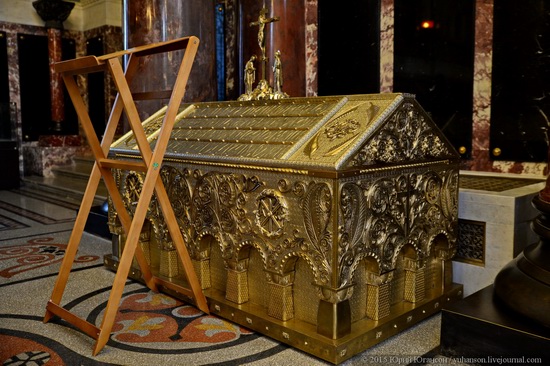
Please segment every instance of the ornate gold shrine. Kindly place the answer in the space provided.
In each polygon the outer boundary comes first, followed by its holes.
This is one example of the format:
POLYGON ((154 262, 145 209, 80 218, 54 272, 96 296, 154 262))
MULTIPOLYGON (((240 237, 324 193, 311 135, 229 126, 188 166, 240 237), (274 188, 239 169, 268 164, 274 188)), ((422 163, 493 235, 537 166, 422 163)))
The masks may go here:
MULTIPOLYGON (((333 363, 339 363, 426 318, 441 309, 444 304, 462 298, 462 286, 452 283, 452 257, 456 251, 459 156, 412 96, 404 94, 376 94, 332 97, 298 98, 266 101, 218 102, 183 105, 175 124, 160 175, 169 195, 198 277, 213 313, 333 363)), ((179 275, 181 267, 157 202, 153 199, 148 214, 149 225, 144 229, 141 245, 154 272, 176 284, 184 281, 179 275)), ((136 171, 115 171, 119 187, 130 210, 139 196, 142 175, 136 171)), ((119 159, 134 159, 138 152, 131 132, 112 144, 111 155, 119 159)), ((124 240, 115 212, 111 208, 109 220, 111 230, 115 235, 113 254, 106 259, 108 266, 114 268, 124 240)), ((149 141, 154 146, 163 109, 144 122, 149 141)), ((180 297, 177 291, 166 289, 168 293, 180 297)))

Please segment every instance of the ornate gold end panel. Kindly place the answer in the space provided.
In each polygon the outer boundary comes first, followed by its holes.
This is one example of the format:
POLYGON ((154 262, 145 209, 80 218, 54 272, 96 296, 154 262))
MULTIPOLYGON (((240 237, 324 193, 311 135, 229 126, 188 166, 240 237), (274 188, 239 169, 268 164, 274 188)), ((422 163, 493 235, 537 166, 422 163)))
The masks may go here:
POLYGON ((343 183, 340 193, 340 210, 339 223, 340 231, 338 247, 339 279, 339 287, 353 282, 353 274, 360 261, 366 258, 374 259, 377 266, 377 273, 381 275, 390 272, 398 267, 397 261, 400 255, 408 256, 421 263, 427 259, 431 253, 440 249, 435 247, 441 242, 451 252, 456 249, 458 210, 458 170, 443 167, 440 171, 428 170, 413 172, 396 172, 383 176, 360 176, 355 180, 350 180, 343 183))
POLYGON ((457 159, 457 153, 423 110, 414 99, 406 98, 385 121, 384 125, 363 144, 345 163, 346 168, 359 167, 365 167, 380 164, 402 163, 406 161, 411 162, 419 162, 437 159, 457 159))

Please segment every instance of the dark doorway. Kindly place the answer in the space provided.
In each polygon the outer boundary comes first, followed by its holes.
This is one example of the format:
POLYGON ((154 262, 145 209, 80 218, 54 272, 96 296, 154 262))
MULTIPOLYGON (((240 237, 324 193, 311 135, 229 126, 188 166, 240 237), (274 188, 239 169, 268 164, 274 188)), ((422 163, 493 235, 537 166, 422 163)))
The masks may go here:
POLYGON ((473 77, 475 26, 475 1, 471 0, 458 1, 448 0, 395 0, 394 73, 394 91, 415 94, 418 101, 432 118, 463 158, 469 157, 471 152, 473 97, 473 77))
POLYGON ((318 95, 333 95, 379 93, 380 87, 380 0, 351 0, 346 2, 332 1, 319 1, 318 8, 319 29, 318 38, 319 55, 318 66, 318 95))

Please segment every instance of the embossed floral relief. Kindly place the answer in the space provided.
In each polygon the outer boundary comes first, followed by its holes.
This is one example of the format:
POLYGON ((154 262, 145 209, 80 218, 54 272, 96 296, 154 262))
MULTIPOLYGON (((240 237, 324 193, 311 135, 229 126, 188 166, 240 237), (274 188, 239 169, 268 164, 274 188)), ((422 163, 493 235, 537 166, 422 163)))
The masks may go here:
MULTIPOLYGON (((189 205, 191 201, 191 196, 190 189, 187 178, 190 173, 185 169, 182 171, 174 167, 165 165, 161 168, 160 176, 170 200, 179 228, 183 235, 185 241, 189 240, 188 231, 185 229, 189 227, 190 219, 190 209, 189 205)), ((167 228, 156 194, 155 193, 149 207, 149 215, 161 246, 165 250, 173 250, 174 246, 167 228)))
POLYGON ((348 167, 357 167, 368 166, 383 163, 401 163, 415 161, 424 161, 429 158, 448 157, 456 155, 436 133, 432 127, 432 123, 428 123, 426 116, 417 105, 411 102, 404 102, 387 122, 359 151, 348 163, 348 167))
MULTIPOLYGON (((333 196, 329 185, 325 183, 298 181, 293 184, 283 178, 278 185, 280 191, 284 194, 292 193, 300 198, 300 211, 296 217, 300 217, 299 221, 293 222, 299 226, 292 232, 292 236, 288 236, 284 238, 278 261, 283 262, 300 257, 304 259, 312 269, 317 285, 326 286, 330 284, 332 243, 332 234, 330 227, 333 217, 332 211, 333 203, 333 196)), ((282 268, 285 263, 279 263, 277 267, 282 268)))
POLYGON ((246 194, 251 189, 259 188, 258 179, 251 181, 240 175, 231 173, 209 172, 205 173, 195 170, 192 177, 196 180, 193 191, 191 213, 191 222, 192 238, 198 237, 206 230, 217 239, 222 248, 222 256, 227 259, 233 256, 238 242, 242 241, 240 237, 242 233, 249 233, 251 229, 250 220, 246 218, 244 207, 247 201, 246 194))
POLYGON ((456 193, 458 171, 451 170, 441 172, 429 171, 420 174, 414 173, 388 177, 365 179, 344 184, 341 189, 340 212, 339 255, 340 287, 353 283, 353 273, 361 260, 368 256, 374 258, 378 263, 380 276, 395 269, 399 254, 404 245, 409 244, 415 248, 418 260, 422 261, 430 252, 430 246, 437 235, 442 234, 448 238, 449 246, 454 248, 456 239, 457 201, 456 193))

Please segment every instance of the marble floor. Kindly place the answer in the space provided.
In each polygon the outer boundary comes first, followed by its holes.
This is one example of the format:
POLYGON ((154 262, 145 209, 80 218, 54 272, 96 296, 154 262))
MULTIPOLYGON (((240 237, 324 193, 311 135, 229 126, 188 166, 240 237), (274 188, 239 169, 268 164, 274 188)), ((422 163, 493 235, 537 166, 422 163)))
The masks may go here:
MULTIPOLYGON (((15 243, 28 242, 44 237, 55 238, 59 242, 68 239, 76 214, 77 202, 64 200, 56 196, 24 189, 0 191, 0 251, 15 243)), ((436 314, 415 326, 365 351, 342 363, 342 365, 398 365, 449 364, 462 365, 458 360, 447 358, 439 355, 441 316, 436 314)), ((299 364, 316 365, 328 365, 327 363, 258 334, 253 343, 245 342, 238 346, 228 347, 225 353, 222 348, 215 352, 203 352, 200 357, 187 354, 186 364, 217 365, 294 365, 299 364)), ((81 364, 97 365, 104 364, 135 364, 154 363, 155 350, 150 348, 142 353, 119 350, 114 347, 96 358, 90 356, 89 340, 81 334, 70 332, 71 341, 59 340, 73 353, 82 358, 81 364)), ((28 275, 17 281, 0 277, 3 294, 19 293, 27 287, 36 290, 28 301, 32 303, 37 298, 47 298, 56 275, 51 269, 46 275, 43 268, 40 276, 28 275), (47 276, 49 284, 38 286, 38 280, 43 281, 47 276)), ((43 306, 39 304, 36 309, 21 309, 20 303, 7 296, 2 296, 0 303, 0 317, 10 318, 9 313, 14 311, 18 313, 28 311, 38 318, 43 314, 43 306)), ((110 241, 102 238, 90 236, 97 257, 110 251, 110 241)), ((109 272, 101 265, 101 259, 96 263, 83 269, 102 273, 101 276, 110 276, 109 272)), ((171 360, 164 349, 162 360, 176 365, 184 359, 171 360)), ((13 327, 13 332, 22 327, 16 323, 5 323, 0 325, 0 329, 13 327)), ((50 323, 44 325, 40 322, 35 325, 48 335, 47 327, 50 323)), ((0 356, 7 346, 0 344, 0 356)), ((51 336, 57 339, 62 337, 62 332, 51 336)))

